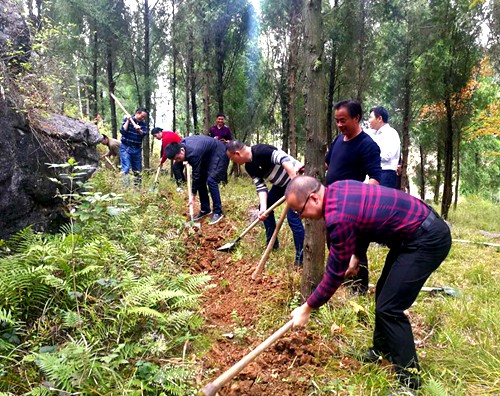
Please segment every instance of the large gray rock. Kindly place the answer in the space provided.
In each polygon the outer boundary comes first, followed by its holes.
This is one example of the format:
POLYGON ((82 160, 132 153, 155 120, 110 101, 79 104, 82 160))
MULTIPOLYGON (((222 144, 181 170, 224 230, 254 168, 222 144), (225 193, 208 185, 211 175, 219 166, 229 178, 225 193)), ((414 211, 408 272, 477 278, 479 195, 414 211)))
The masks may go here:
POLYGON ((22 115, 10 109, 5 100, 0 97, 0 130, 2 134, 0 141, 0 239, 6 239, 14 233, 28 226, 32 226, 35 230, 53 232, 66 220, 61 202, 57 195, 58 185, 50 181, 49 178, 59 178, 59 174, 68 171, 57 168, 51 168, 47 165, 66 163, 71 156, 80 164, 93 166, 81 180, 87 180, 98 166, 99 158, 96 147, 101 137, 94 124, 54 114, 46 118, 41 118, 30 125, 22 115))
POLYGON ((34 109, 17 111, 25 100, 17 83, 17 76, 21 75, 24 69, 20 63, 30 60, 30 41, 29 30, 21 15, 19 3, 13 0, 0 0, 0 234, 0 239, 5 239, 28 225, 39 231, 56 231, 61 224, 67 221, 62 205, 62 201, 56 193, 63 188, 49 179, 60 178, 60 173, 65 173, 68 169, 50 168, 48 164, 59 164, 66 163, 70 157, 75 158, 79 165, 89 165, 93 168, 88 170, 81 180, 87 180, 98 165, 99 158, 95 145, 102 139, 94 124, 73 119, 59 115, 38 112, 34 109))
POLYGON ((0 5, 0 60, 10 67, 18 68, 19 64, 28 60, 30 55, 30 35, 28 27, 21 13, 21 5, 17 2, 13 0, 1 0, 0 5))

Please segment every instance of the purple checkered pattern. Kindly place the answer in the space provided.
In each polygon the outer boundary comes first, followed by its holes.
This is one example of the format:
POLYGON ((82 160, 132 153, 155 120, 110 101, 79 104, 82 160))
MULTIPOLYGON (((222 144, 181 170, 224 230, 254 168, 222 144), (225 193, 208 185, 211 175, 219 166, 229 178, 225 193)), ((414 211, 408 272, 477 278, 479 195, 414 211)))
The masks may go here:
POLYGON ((309 306, 316 308, 326 303, 342 283, 351 257, 356 251, 365 248, 369 242, 383 243, 391 247, 411 238, 428 215, 431 210, 424 202, 401 191, 376 185, 349 180, 335 182, 326 188, 324 200, 324 211, 329 247, 329 255, 327 260, 326 271, 321 282, 307 301, 309 306))

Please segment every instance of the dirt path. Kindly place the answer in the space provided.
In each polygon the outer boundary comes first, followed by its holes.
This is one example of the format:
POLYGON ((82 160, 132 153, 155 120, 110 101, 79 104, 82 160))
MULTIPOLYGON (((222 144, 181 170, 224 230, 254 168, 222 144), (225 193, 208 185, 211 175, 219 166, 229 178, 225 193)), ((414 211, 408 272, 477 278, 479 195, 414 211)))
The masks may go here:
MULTIPOLYGON (((202 358, 203 372, 199 381, 200 388, 208 382, 214 379, 248 353, 286 321, 286 317, 263 335, 255 331, 260 309, 281 294, 286 285, 282 277, 265 275, 259 283, 251 281, 250 273, 257 263, 243 260, 233 261, 231 254, 219 252, 215 249, 228 241, 228 235, 232 235, 232 228, 227 219, 214 226, 202 225, 202 230, 189 236, 188 259, 195 272, 207 271, 213 278, 212 282, 213 288, 207 291, 204 301, 204 309, 207 327, 212 334, 214 342, 210 351, 202 358)), ((311 388, 310 376, 324 373, 323 368, 336 352, 334 345, 324 341, 317 333, 304 330, 290 332, 261 355, 220 391, 220 395, 306 395, 311 388)), ((252 242, 247 240, 243 243, 252 242)))

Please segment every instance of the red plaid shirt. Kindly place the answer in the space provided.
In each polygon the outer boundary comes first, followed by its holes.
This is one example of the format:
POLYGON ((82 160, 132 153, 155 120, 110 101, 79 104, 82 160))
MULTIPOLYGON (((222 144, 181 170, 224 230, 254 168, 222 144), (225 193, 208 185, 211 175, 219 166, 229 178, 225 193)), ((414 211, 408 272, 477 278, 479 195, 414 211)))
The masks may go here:
POLYGON ((351 180, 337 181, 326 188, 324 199, 324 214, 327 232, 329 251, 325 273, 322 280, 313 293, 307 300, 309 306, 316 308, 326 303, 342 283, 352 255, 366 248, 369 242, 383 243, 391 247, 411 238, 432 210, 424 202, 401 191, 376 185, 363 183, 351 180))

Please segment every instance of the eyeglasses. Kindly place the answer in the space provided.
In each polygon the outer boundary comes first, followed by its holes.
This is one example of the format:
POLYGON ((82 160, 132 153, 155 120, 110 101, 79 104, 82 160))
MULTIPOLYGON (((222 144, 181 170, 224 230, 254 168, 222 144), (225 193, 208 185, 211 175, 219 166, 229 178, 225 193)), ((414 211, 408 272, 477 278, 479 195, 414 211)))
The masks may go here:
POLYGON ((299 216, 302 216, 303 213, 310 198, 312 194, 318 192, 319 188, 316 188, 308 194, 307 198, 304 203, 300 211, 294 210, 292 211, 299 216))

